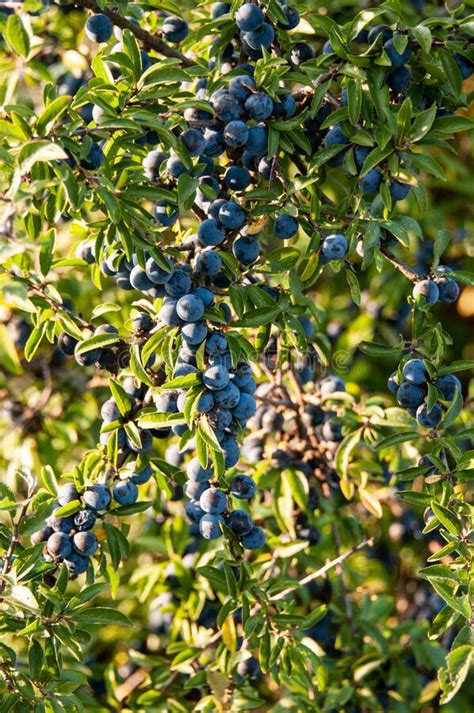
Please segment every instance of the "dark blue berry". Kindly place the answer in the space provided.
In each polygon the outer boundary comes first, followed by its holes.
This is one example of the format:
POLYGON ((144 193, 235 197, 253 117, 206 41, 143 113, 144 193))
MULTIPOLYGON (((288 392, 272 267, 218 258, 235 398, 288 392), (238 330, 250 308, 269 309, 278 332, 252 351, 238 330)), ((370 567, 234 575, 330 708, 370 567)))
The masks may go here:
POLYGON ((105 43, 112 37, 113 31, 113 25, 111 20, 104 14, 99 13, 89 17, 86 21, 85 30, 87 37, 91 40, 98 43, 105 43))

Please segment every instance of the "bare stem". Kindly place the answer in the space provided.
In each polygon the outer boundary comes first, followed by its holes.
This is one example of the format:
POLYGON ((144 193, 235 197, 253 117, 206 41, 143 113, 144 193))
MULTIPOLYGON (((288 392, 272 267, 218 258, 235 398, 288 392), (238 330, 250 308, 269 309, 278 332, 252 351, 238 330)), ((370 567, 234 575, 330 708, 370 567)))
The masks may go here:
POLYGON ((322 567, 316 571, 308 575, 292 586, 271 597, 269 601, 277 601, 285 598, 289 594, 297 590, 301 587, 321 577, 335 567, 339 566, 353 554, 367 547, 372 547, 374 543, 373 538, 369 538, 354 546, 349 550, 341 554, 334 559, 328 562, 322 567))
POLYGON ((393 253, 384 246, 380 245, 379 249, 383 256, 394 266, 406 277, 411 281, 415 282, 419 279, 419 275, 410 268, 403 262, 398 259, 393 253))

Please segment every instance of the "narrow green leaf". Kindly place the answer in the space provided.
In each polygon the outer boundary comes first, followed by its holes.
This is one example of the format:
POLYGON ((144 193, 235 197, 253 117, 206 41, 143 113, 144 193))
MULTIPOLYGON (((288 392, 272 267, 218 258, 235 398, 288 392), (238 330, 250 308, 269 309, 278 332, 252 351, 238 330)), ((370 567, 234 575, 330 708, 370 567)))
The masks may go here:
POLYGON ((76 613, 75 616, 76 621, 80 624, 87 625, 100 625, 133 626, 133 622, 125 615, 116 609, 105 607, 94 607, 76 613))
POLYGON ((145 429, 152 429, 158 427, 165 427, 173 425, 186 425, 186 420, 183 414, 177 413, 155 413, 151 412, 139 416, 137 423, 140 428, 145 429))
POLYGON ((112 395, 112 396, 116 403, 122 416, 126 416, 130 410, 131 406, 131 402, 130 398, 123 388, 119 382, 113 379, 109 379, 109 385, 112 395))
POLYGON ((9 16, 5 27, 3 31, 5 39, 12 50, 24 58, 29 54, 30 48, 30 38, 19 13, 15 12, 9 16))
POLYGON ((432 501, 431 508, 438 519, 451 534, 459 536, 462 532, 462 525, 460 521, 452 511, 438 503, 432 501))
POLYGON ((71 100, 70 96, 60 96, 50 102, 42 114, 38 118, 36 126, 38 134, 41 136, 48 133, 51 129, 59 120, 66 110, 71 100))
POLYGON ((33 329, 25 345, 24 350, 24 355, 26 360, 31 361, 36 353, 40 346, 46 331, 48 325, 48 321, 44 321, 38 326, 33 329))
POLYGON ((241 319, 233 323, 233 327, 259 327, 265 324, 268 324, 274 321, 277 316, 281 313, 281 307, 276 307, 272 309, 267 307, 253 310, 245 313, 241 319))
POLYGON ((104 333, 92 336, 83 341, 76 346, 75 353, 78 356, 98 348, 108 347, 118 342, 120 338, 118 334, 104 333))
POLYGON ((17 158, 17 163, 20 170, 24 173, 28 173, 34 165, 39 162, 50 162, 69 158, 62 147, 55 143, 47 141, 38 140, 29 142, 22 147, 17 158))
POLYGON ((376 443, 374 447, 377 451, 396 445, 406 442, 415 440, 420 437, 418 433, 414 431, 406 431, 408 432, 397 433, 390 436, 384 438, 376 443))

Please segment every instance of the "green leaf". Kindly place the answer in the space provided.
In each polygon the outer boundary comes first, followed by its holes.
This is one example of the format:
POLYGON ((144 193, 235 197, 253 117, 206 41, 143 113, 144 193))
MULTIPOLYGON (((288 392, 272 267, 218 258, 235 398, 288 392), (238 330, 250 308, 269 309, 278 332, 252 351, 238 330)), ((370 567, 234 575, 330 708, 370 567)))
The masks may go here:
POLYGON ((93 608, 89 608, 83 611, 76 612, 75 617, 76 621, 81 625, 112 625, 129 627, 133 626, 133 622, 125 615, 116 609, 105 607, 97 607, 93 608))
POLYGON ((446 176, 443 167, 432 157, 426 154, 414 153, 404 154, 409 162, 413 164, 415 168, 422 170, 434 176, 442 181, 446 181, 446 176))
POLYGON ((166 327, 161 329, 156 332, 149 338, 144 345, 141 352, 141 358, 144 363, 147 363, 151 355, 159 354, 159 350, 160 346, 164 339, 166 335, 166 327))
POLYGON ((361 351, 367 355, 375 357, 392 358, 392 359, 401 353, 401 347, 400 349, 382 344, 375 343, 371 342, 362 341, 358 346, 361 351))
POLYGON ((113 379, 109 379, 109 385, 112 395, 112 396, 116 403, 122 416, 126 416, 130 410, 131 406, 131 401, 129 395, 125 391, 119 382, 113 379))
POLYGON ((153 65, 146 70, 141 76, 137 85, 139 89, 148 88, 154 85, 160 85, 167 82, 179 83, 191 81, 191 76, 185 71, 178 66, 176 66, 176 60, 171 60, 171 63, 164 66, 161 62, 153 65))
POLYGON ((397 131, 398 141, 401 143, 406 136, 410 127, 413 111, 412 103, 410 98, 406 97, 399 109, 397 116, 397 131))
POLYGON ((348 94, 348 106, 349 118, 352 125, 356 125, 358 121, 362 106, 362 90, 360 82, 356 80, 350 80, 347 86, 348 94))
POLYGON ((454 624, 455 624, 459 617, 458 613, 453 611, 449 606, 444 606, 435 617, 428 633, 428 637, 430 640, 434 640, 438 638, 449 628, 454 624))
POLYGON ((217 449, 213 447, 210 447, 210 453, 212 465, 215 474, 218 479, 225 474, 225 461, 224 454, 221 448, 217 449))
POLYGON ((114 516, 124 517, 149 510, 153 503, 150 501, 141 501, 130 505, 126 505, 114 508, 112 512, 114 516))
POLYGON ((352 298, 355 304, 360 305, 361 296, 359 283, 356 274, 349 269, 348 268, 345 272, 346 279, 348 283, 351 293, 352 298))
POLYGON ((38 640, 33 638, 30 642, 28 649, 28 658, 30 671, 32 679, 38 681, 44 665, 44 653, 40 643, 38 640))
POLYGON ((149 386, 153 386, 153 383, 150 378, 143 366, 141 359, 140 350, 139 344, 135 343, 130 346, 130 367, 134 375, 138 378, 140 382, 147 384, 149 386))
POLYGON ((301 630, 304 631, 312 629, 316 624, 324 618, 327 612, 327 604, 323 604, 318 607, 310 614, 306 617, 304 621, 300 626, 301 630))
POLYGON ((298 261, 301 255, 300 251, 296 248, 292 247, 281 247, 283 248, 278 248, 272 251, 266 256, 272 273, 286 272, 288 270, 298 261))
POLYGON ((48 325, 48 321, 43 321, 39 326, 34 328, 31 333, 25 345, 24 352, 25 358, 27 361, 31 361, 36 353, 41 344, 42 340, 44 336, 48 325))
POLYGON ((54 512, 55 517, 66 517, 77 512, 81 509, 82 505, 80 500, 74 500, 59 508, 54 512))
POLYGON ((130 421, 124 425, 124 429, 128 440, 131 444, 135 446, 136 450, 138 450, 141 448, 142 444, 140 432, 137 426, 133 421, 130 421))
POLYGON ((450 232, 445 229, 441 229, 436 232, 434 244, 434 260, 436 265, 438 264, 441 257, 444 253, 448 246, 451 238, 450 232))
POLYGON ((191 176, 185 173, 179 176, 177 184, 178 204, 180 212, 184 212, 190 209, 194 201, 198 184, 198 179, 191 176))
POLYGON ((142 63, 139 46, 133 33, 129 29, 124 29, 122 38, 123 50, 131 60, 133 65, 133 72, 135 81, 138 81, 142 71, 142 63))
POLYGON ((120 338, 118 334, 103 333, 92 336, 83 341, 76 346, 75 353, 78 356, 98 348, 107 347, 112 345, 118 342, 120 338))
POLYGON ((437 108, 434 106, 418 114, 417 114, 413 122, 410 133, 411 140, 415 142, 423 138, 430 130, 436 117, 437 108))
POLYGON ((274 308, 261 308, 249 311, 244 314, 241 320, 232 323, 234 327, 256 327, 273 322, 277 316, 281 313, 281 307, 276 307, 274 308))
POLYGON ((461 360, 453 362, 448 365, 437 370, 437 376, 454 373, 455 372, 466 371, 474 369, 474 360, 461 360))
POLYGON ((201 378, 200 374, 193 373, 183 376, 177 377, 168 381, 159 388, 159 391, 173 390, 180 389, 187 389, 201 384, 201 378))
MULTIPOLYGON (((427 558, 427 562, 435 562, 439 560, 443 559, 449 555, 453 554, 459 548, 459 543, 455 541, 447 544, 443 547, 435 552, 434 554, 427 558)), ((437 522, 436 517, 431 521, 437 522)))
POLYGON ((364 162, 362 169, 359 175, 362 177, 365 175, 371 170, 378 165, 394 152, 392 147, 383 149, 376 147, 371 152, 367 157, 364 162))
POLYGON ((432 42, 432 36, 429 28, 423 25, 419 25, 410 29, 411 33, 416 41, 417 41, 425 52, 429 52, 431 48, 432 42))
POLYGON ((64 113, 66 110, 71 100, 69 96, 60 96, 50 102, 43 113, 39 117, 36 125, 37 131, 40 136, 47 134, 64 113))
POLYGON ((9 16, 5 27, 3 33, 6 40, 11 49, 22 57, 26 57, 29 53, 30 49, 30 39, 27 31, 22 21, 20 14, 15 12, 9 16))
POLYGON ((120 564, 122 558, 126 557, 128 555, 129 545, 127 538, 123 534, 120 529, 108 523, 103 523, 103 526, 106 533, 108 549, 111 557, 113 569, 117 570, 120 564))
POLYGON ((451 609, 463 617, 468 620, 471 618, 472 614, 469 598, 467 595, 455 596, 453 594, 453 587, 445 584, 438 580, 435 579, 431 580, 431 585, 435 590, 446 602, 451 609))
POLYGON ((404 226, 399 223, 396 219, 391 220, 387 220, 381 221, 380 226, 389 231, 393 235, 397 238, 397 239, 404 247, 408 248, 410 244, 410 239, 408 234, 406 231, 404 226))
POLYGON ((461 523, 454 513, 447 508, 433 501, 431 507, 434 513, 438 519, 451 534, 459 536, 462 532, 462 525, 461 523))
POLYGON ((186 420, 183 414, 177 413, 161 413, 151 412, 139 416, 137 423, 140 428, 147 429, 152 429, 160 426, 165 427, 173 425, 186 425, 186 420))
POLYGON ((42 140, 28 142, 22 147, 17 158, 17 163, 20 170, 24 173, 28 173, 35 164, 39 162, 50 162, 69 158, 62 147, 55 143, 42 140))
MULTIPOLYGON (((66 606, 66 610, 78 608, 92 599, 95 598, 109 587, 106 583, 97 583, 92 585, 91 585, 84 588, 70 599, 69 600, 66 606)), ((104 522, 104 529, 111 526, 104 522)))
POLYGON ((102 200, 106 212, 109 216, 114 224, 120 223, 122 216, 122 211, 121 204, 117 197, 109 190, 103 186, 96 186, 95 190, 102 200))
POLYGON ((217 451, 223 451, 212 428, 210 425, 206 416, 203 416, 200 420, 198 430, 206 444, 213 449, 217 451))
POLYGON ((41 468, 40 479, 42 483, 51 495, 56 496, 57 494, 58 483, 53 469, 51 466, 47 465, 41 468))
POLYGON ((196 571, 199 575, 204 577, 209 580, 212 586, 225 593, 227 593, 227 583, 224 572, 212 566, 206 566, 202 567, 198 567, 196 571))
POLYGON ((40 250, 39 258, 41 271, 43 276, 47 277, 53 261, 56 241, 56 233, 55 229, 50 229, 45 233, 40 250))
POLYGON ((418 575, 430 581, 434 579, 448 582, 452 584, 456 584, 467 583, 468 577, 466 570, 453 569, 446 565, 440 564, 435 564, 418 570, 418 575))
POLYGON ((95 318, 107 313, 112 312, 117 312, 121 311, 121 306, 118 304, 110 302, 106 302, 99 305, 92 310, 92 317, 95 318))
POLYGON ((22 128, 10 122, 5 119, 0 119, 0 136, 17 139, 23 140, 28 137, 26 137, 22 128))
POLYGON ((454 115, 452 116, 445 116, 437 118, 433 124, 432 130, 443 133, 453 133, 472 130, 474 126, 474 122, 469 116, 454 115))
POLYGON ((337 471, 344 477, 347 475, 350 455, 359 442, 363 431, 361 428, 346 436, 339 445, 337 450, 335 463, 337 471))
POLYGON ((455 390, 455 395, 449 406, 447 411, 442 420, 442 424, 443 429, 449 428, 455 421, 461 412, 463 405, 463 398, 462 393, 457 386, 455 390))
POLYGON ((414 491, 409 490, 407 491, 399 491, 396 493, 396 497, 404 501, 416 506, 425 507, 429 506, 431 502, 431 496, 427 493, 414 492, 414 491))
POLYGON ((206 442, 198 429, 196 433, 196 451, 199 462, 203 468, 207 468, 208 462, 208 451, 206 442))
POLYGON ((61 312, 59 316, 59 321, 63 330, 72 336, 77 340, 82 341, 83 337, 82 331, 80 329, 69 315, 65 312, 61 312))
POLYGON ((374 447, 377 451, 396 445, 406 442, 415 440, 420 437, 418 433, 414 431, 406 431, 408 432, 397 433, 390 436, 384 438, 376 443, 374 447))
POLYGON ((463 284, 466 284, 474 288, 474 273, 466 271, 456 271, 448 274, 450 275, 448 276, 463 284))
POLYGON ((474 468, 470 468, 472 469, 465 469, 457 470, 456 473, 456 479, 460 481, 461 482, 469 482, 474 480, 474 468))
POLYGON ((164 188, 145 185, 132 186, 126 190, 126 196, 128 200, 134 200, 138 199, 155 201, 160 200, 165 200, 175 205, 177 202, 177 197, 173 192, 164 188))
POLYGON ((466 679, 472 665, 474 657, 474 649, 470 644, 466 644, 453 649, 448 655, 446 661, 446 668, 439 671, 439 678, 443 694, 439 702, 443 705, 449 703, 457 693, 466 679))
POLYGON ((452 52, 443 47, 438 50, 438 56, 440 57, 447 80, 456 98, 462 93, 462 84, 463 82, 459 67, 453 56, 452 52))
POLYGON ((237 582, 233 571, 231 567, 228 562, 224 561, 224 571, 228 592, 231 597, 235 599, 237 598, 238 594, 237 582))

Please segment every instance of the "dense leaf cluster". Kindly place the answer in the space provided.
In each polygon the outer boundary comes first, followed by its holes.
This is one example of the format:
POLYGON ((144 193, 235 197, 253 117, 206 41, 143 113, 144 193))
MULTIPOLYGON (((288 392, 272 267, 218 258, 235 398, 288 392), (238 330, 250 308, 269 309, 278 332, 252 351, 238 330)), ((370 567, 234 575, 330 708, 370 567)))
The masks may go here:
POLYGON ((390 711, 469 710, 473 650, 472 569, 472 421, 467 374, 472 367, 463 317, 471 312, 473 280, 463 219, 473 182, 468 169, 473 19, 467 2, 449 10, 437 3, 353 3, 295 2, 138 3, 79 0, 73 3, 27 0, 0 8, 1 97, 0 340, 1 439, 0 711, 207 710, 390 711))

